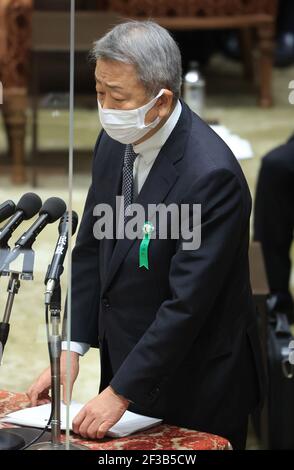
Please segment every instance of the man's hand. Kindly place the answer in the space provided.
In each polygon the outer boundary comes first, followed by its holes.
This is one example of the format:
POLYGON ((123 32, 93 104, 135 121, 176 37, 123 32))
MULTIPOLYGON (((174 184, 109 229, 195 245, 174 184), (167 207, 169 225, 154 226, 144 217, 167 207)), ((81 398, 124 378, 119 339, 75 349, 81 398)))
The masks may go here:
MULTIPOLYGON (((49 392, 51 385, 51 372, 50 367, 44 371, 32 385, 27 392, 27 394, 31 402, 32 406, 40 405, 46 403, 50 402, 49 392)), ((79 371, 79 354, 75 352, 71 352, 71 362, 70 385, 70 398, 71 396, 74 383, 78 375, 79 371)), ((61 384, 63 387, 63 400, 66 404, 66 359, 67 353, 63 350, 61 354, 60 365, 61 384)))
POLYGON ((88 402, 81 410, 73 420, 73 431, 85 438, 96 439, 100 439, 104 437, 106 433, 121 417, 127 409, 130 402, 126 399, 114 391, 111 386, 109 386, 96 397, 88 402))

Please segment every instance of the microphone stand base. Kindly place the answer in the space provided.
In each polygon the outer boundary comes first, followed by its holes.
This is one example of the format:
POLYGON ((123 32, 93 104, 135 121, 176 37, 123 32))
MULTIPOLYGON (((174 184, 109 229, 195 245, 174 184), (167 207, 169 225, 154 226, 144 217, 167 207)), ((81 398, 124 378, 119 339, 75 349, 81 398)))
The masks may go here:
POLYGON ((90 450, 85 446, 80 444, 76 444, 70 443, 68 448, 65 443, 56 444, 52 444, 54 443, 47 441, 49 442, 43 442, 34 444, 27 449, 28 450, 59 450, 57 451, 64 450, 90 450))
POLYGON ((24 439, 20 436, 14 433, 13 434, 13 430, 4 429, 0 431, 0 450, 17 450, 22 448, 25 444, 25 443, 24 439))

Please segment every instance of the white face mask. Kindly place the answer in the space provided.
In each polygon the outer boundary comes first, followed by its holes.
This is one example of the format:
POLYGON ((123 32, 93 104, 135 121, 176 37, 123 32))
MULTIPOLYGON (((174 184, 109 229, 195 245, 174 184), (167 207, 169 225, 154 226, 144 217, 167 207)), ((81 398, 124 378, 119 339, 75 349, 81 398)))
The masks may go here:
POLYGON ((145 117, 147 112, 153 107, 155 102, 163 93, 165 89, 161 89, 157 96, 146 104, 136 109, 127 110, 109 109, 103 109, 98 99, 99 116, 101 124, 109 136, 118 141, 124 144, 130 144, 135 142, 142 138, 151 129, 157 126, 160 120, 159 115, 154 121, 149 124, 145 125, 145 117))

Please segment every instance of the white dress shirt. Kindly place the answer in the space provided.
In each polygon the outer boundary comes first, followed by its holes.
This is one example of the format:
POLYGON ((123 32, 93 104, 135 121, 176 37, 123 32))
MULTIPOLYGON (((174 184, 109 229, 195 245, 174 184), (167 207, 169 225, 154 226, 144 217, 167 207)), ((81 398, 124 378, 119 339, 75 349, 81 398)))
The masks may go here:
MULTIPOLYGON (((178 100, 173 111, 163 126, 152 136, 145 141, 137 145, 133 145, 133 149, 138 155, 134 163, 133 178, 134 176, 134 198, 138 195, 153 165, 160 150, 163 146, 174 128, 180 116, 182 108, 180 101, 178 100)), ((81 355, 83 355, 89 350, 90 345, 86 343, 76 342, 70 342, 70 350, 76 352, 81 355)), ((62 341, 62 350, 67 350, 67 341, 62 341)))

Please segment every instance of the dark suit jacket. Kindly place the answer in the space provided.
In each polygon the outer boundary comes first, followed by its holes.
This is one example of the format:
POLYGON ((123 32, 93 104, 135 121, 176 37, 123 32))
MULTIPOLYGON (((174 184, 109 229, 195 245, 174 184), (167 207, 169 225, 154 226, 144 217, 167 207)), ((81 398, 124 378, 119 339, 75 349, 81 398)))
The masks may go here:
POLYGON ((92 184, 89 191, 73 257, 72 314, 72 340, 90 343, 94 347, 100 347, 101 367, 101 392, 110 383, 116 391, 134 402, 129 409, 148 415, 162 417, 165 422, 228 436, 260 402, 263 392, 262 368, 256 321, 249 279, 248 248, 251 197, 240 166, 227 146, 213 131, 182 102, 182 112, 176 125, 160 152, 136 201, 146 207, 148 203, 202 204, 202 242, 199 249, 183 251, 179 239, 152 239, 149 246, 149 270, 139 267, 138 259, 140 240, 118 240, 115 245, 109 240, 96 240, 93 235, 93 226, 97 218, 93 217, 93 209, 96 204, 107 203, 115 207, 115 196, 120 194, 122 166, 125 146, 113 140, 104 132, 100 133, 94 152, 92 184), (113 373, 109 378, 110 365, 113 373))

